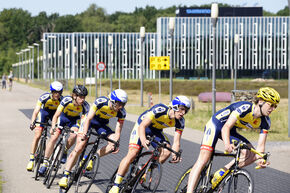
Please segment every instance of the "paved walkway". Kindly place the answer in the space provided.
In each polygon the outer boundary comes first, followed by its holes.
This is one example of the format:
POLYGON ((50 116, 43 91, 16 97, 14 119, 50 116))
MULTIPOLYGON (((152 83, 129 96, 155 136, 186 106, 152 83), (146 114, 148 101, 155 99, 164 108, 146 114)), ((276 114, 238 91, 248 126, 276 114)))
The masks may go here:
MULTIPOLYGON (((0 125, 0 165, 2 180, 4 181, 3 188, 3 193, 33 193, 58 192, 57 186, 53 186, 51 190, 47 190, 42 184, 42 182, 36 182, 33 177, 33 173, 26 172, 26 166, 28 159, 31 141, 34 134, 28 128, 30 121, 23 112, 26 110, 30 110, 35 106, 37 98, 44 92, 40 89, 29 87, 26 85, 15 83, 12 92, 0 90, 0 105, 3 109, 0 113, 1 120, 0 125)), ((290 142, 267 142, 267 151, 270 151, 272 155, 270 159, 271 163, 270 167, 277 170, 273 170, 278 176, 280 175, 279 171, 290 174, 290 169, 289 165, 290 161, 290 142)), ((202 138, 202 132, 192 129, 186 128, 184 132, 183 137, 186 141, 183 142, 184 146, 189 146, 189 148, 193 141, 196 145, 195 149, 198 150, 198 145, 202 138)), ((101 162, 101 165, 111 163, 115 165, 113 166, 108 165, 109 168, 115 167, 116 163, 114 160, 116 156, 119 161, 123 155, 112 156, 108 156, 108 158, 104 158, 104 162, 101 162)), ((136 115, 128 115, 128 119, 130 124, 126 129, 129 130, 137 117, 136 115)), ((197 155, 189 155, 184 157, 184 161, 188 159, 187 164, 191 164, 191 160, 194 161, 197 155)), ((167 129, 166 132, 170 135, 174 133, 173 129, 167 129)), ((218 144, 218 149, 223 150, 223 144, 218 144)), ((258 176, 265 172, 256 172, 258 176)), ((129 137, 127 131, 124 139, 129 137)), ((127 145, 127 141, 123 143, 125 148, 127 145)), ((197 154, 197 150, 193 153, 197 154)), ((177 178, 177 175, 172 177, 177 178)), ((177 171, 181 172, 179 168, 177 171)))

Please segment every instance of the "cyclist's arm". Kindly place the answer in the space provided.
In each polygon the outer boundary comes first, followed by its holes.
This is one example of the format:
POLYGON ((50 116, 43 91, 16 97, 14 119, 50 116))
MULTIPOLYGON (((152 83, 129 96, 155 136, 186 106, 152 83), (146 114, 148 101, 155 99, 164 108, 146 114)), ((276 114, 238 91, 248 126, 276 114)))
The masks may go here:
POLYGON ((31 120, 31 124, 33 124, 36 119, 39 112, 40 112, 41 106, 37 105, 34 110, 32 116, 31 120))
POLYGON ((180 144, 181 136, 181 132, 175 132, 174 139, 172 147, 173 150, 177 152, 180 150, 180 144))
POLYGON ((51 134, 55 133, 53 132, 55 129, 55 127, 58 119, 61 114, 62 111, 58 110, 57 110, 54 115, 52 119, 51 131, 50 132, 51 134))
POLYGON ((115 131, 115 140, 118 141, 119 141, 121 134, 121 133, 123 126, 124 121, 123 120, 121 121, 117 121, 115 131))
POLYGON ((146 135, 145 131, 148 126, 152 123, 152 120, 146 116, 142 121, 139 126, 138 130, 140 139, 142 146, 146 148, 147 150, 149 149, 148 145, 149 141, 146 139, 146 135))
POLYGON ((227 152, 231 152, 233 151, 233 147, 230 142, 230 131, 233 127, 235 124, 237 120, 237 117, 235 115, 231 114, 226 122, 222 128, 221 133, 222 133, 222 137, 224 144, 226 153, 227 152))
POLYGON ((87 134, 89 127, 90 124, 92 119, 93 119, 94 116, 96 111, 92 108, 90 108, 89 112, 86 119, 84 123, 83 130, 83 135, 85 136, 87 134))

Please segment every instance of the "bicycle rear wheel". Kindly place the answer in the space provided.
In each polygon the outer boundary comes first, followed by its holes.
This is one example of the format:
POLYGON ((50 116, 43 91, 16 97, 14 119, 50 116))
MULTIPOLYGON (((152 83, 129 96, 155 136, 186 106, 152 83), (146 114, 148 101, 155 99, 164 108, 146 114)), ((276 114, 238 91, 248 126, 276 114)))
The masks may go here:
POLYGON ((39 171, 38 171, 40 167, 40 166, 44 159, 45 147, 46 146, 44 138, 42 138, 37 148, 35 155, 35 180, 38 180, 39 175, 39 171))
POLYGON ((56 147, 54 154, 51 159, 53 160, 50 166, 45 180, 44 183, 46 182, 46 187, 49 188, 52 184, 57 174, 60 167, 61 163, 60 161, 65 149, 63 145, 61 144, 56 147))
POLYGON ((149 166, 142 172, 140 172, 134 186, 133 187, 132 192, 155 192, 157 189, 161 179, 162 173, 162 167, 160 163, 158 162, 151 162, 149 166))
POLYGON ((87 193, 90 189, 94 190, 98 188, 94 185, 93 185, 96 180, 96 178, 98 171, 100 159, 98 155, 99 154, 93 154, 91 153, 87 159, 87 160, 83 167, 82 168, 80 173, 78 179, 76 186, 75 192, 80 193, 87 193), (87 170, 87 166, 88 166, 90 161, 92 161, 93 165, 93 168, 89 171, 87 170))
POLYGON ((191 172, 192 166, 187 169, 186 170, 181 176, 175 187, 175 193, 186 193, 187 188, 187 184, 190 172, 191 172))
POLYGON ((252 193, 254 189, 254 185, 253 180, 250 174, 250 173, 245 170, 239 170, 227 176, 218 189, 217 192, 239 193, 252 193))

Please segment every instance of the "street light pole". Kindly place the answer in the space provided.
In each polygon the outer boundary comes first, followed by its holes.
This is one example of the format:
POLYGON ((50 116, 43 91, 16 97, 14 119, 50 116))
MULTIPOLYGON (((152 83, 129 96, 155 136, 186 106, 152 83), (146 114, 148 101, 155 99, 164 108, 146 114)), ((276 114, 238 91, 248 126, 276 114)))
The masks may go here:
POLYGON ((33 45, 37 46, 37 78, 39 81, 39 44, 35 43, 33 45))
POLYGON ((109 56, 108 58, 109 62, 109 66, 110 80, 110 90, 112 93, 112 66, 111 57, 112 49, 111 51, 112 47, 113 39, 111 35, 109 35, 108 38, 109 52, 109 56))
POLYGON ((213 28, 213 44, 212 42, 213 50, 213 58, 212 75, 212 114, 215 114, 216 110, 216 73, 215 75, 216 67, 216 44, 215 46, 216 40, 216 26, 218 18, 218 5, 217 3, 213 3, 211 7, 211 17, 213 28))
POLYGON ((144 76, 144 71, 143 73, 144 65, 144 49, 143 49, 145 37, 145 27, 141 27, 140 30, 140 44, 141 50, 140 48, 141 55, 140 53, 141 57, 141 63, 140 67, 142 69, 140 69, 141 82, 140 89, 141 97, 140 101, 141 99, 141 107, 145 106, 143 104, 143 92, 144 76))
MULTIPOLYGON (((235 54, 234 69, 234 93, 236 92, 237 88, 237 73, 238 57, 238 51, 239 35, 237 34, 236 33, 234 37, 235 49, 235 54)), ((234 101, 235 99, 235 94, 234 96, 234 101)))
POLYGON ((173 68, 172 70, 173 66, 173 58, 174 50, 173 52, 174 36, 175 20, 175 18, 171 17, 170 16, 169 23, 169 31, 171 38, 171 48, 170 65, 170 101, 172 101, 173 97, 172 98, 173 92, 173 82, 172 78, 173 68))
MULTIPOLYGON (((20 54, 23 52, 19 51, 21 52, 16 52, 16 56, 17 54, 19 58, 18 69, 18 79, 19 81, 20 71, 20 54)), ((16 70, 17 70, 17 69, 16 68, 16 70)))
POLYGON ((32 49, 32 53, 31 58, 32 62, 31 60, 31 80, 34 81, 34 46, 28 46, 29 49, 32 49))
POLYGON ((96 69, 99 58, 98 51, 99 53, 99 40, 97 37, 94 41, 94 45, 95 51, 94 53, 97 55, 94 57, 95 65, 95 70, 94 68, 95 72, 95 87, 96 97, 98 97, 97 84, 97 69, 96 69))

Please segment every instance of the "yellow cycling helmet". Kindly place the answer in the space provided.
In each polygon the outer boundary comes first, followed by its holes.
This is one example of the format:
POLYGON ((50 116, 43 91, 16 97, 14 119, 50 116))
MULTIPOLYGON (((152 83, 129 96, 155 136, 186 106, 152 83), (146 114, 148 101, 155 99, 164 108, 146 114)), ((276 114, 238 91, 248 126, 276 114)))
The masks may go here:
POLYGON ((280 96, 278 92, 274 89, 270 87, 263 87, 259 89, 256 96, 264 100, 265 101, 275 104, 278 104, 280 101, 280 96))

